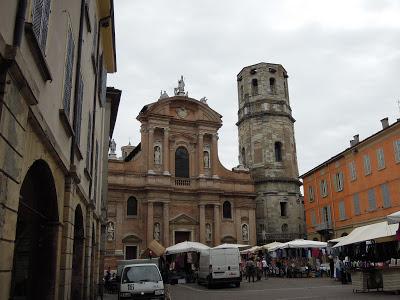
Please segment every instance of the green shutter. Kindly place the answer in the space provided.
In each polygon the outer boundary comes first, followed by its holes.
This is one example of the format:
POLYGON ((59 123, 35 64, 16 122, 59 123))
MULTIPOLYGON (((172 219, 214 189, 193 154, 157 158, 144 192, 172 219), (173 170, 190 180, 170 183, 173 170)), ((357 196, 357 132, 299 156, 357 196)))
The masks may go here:
POLYGON ((76 114, 74 118, 74 128, 76 140, 76 144, 79 145, 80 143, 81 129, 82 109, 83 95, 84 85, 83 81, 82 76, 83 75, 79 74, 78 87, 78 93, 76 101, 77 108, 76 109, 76 114))
POLYGON ((34 0, 32 8, 32 20, 33 30, 37 40, 40 46, 41 29, 43 10, 43 0, 34 0))
POLYGON ((357 193, 356 192, 353 196, 354 213, 354 215, 359 215, 360 213, 360 207, 359 194, 357 193))
POLYGON ((370 189, 369 191, 368 189, 368 198, 369 206, 369 210, 375 210, 376 208, 376 202, 374 189, 370 189))
POLYGON ((88 123, 87 140, 87 144, 86 161, 86 168, 89 173, 91 172, 90 167, 90 162, 91 156, 90 158, 91 151, 91 147, 92 147, 91 143, 92 123, 92 114, 93 113, 89 112, 88 123))
POLYGON ((48 26, 50 11, 50 0, 44 0, 43 6, 43 10, 41 26, 41 32, 40 45, 43 52, 45 52, 47 37, 48 30, 48 26))
POLYGON ((381 187, 382 196, 383 200, 383 204, 384 208, 392 207, 391 206, 390 194, 389 192, 388 185, 386 184, 382 184, 381 187))

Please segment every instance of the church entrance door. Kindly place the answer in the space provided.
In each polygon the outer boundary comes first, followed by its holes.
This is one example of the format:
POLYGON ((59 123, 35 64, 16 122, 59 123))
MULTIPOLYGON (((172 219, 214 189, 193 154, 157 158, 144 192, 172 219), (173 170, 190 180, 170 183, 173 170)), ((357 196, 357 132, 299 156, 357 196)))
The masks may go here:
POLYGON ((186 241, 190 241, 191 233, 190 231, 175 231, 175 244, 186 241))

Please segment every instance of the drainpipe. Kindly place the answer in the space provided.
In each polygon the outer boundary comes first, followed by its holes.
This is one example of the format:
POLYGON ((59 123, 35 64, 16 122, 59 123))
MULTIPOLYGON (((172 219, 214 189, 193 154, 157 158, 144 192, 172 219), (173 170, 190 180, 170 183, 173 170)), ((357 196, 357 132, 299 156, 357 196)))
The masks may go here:
POLYGON ((13 39, 13 45, 14 47, 18 47, 20 46, 24 29, 25 17, 27 5, 27 0, 19 0, 18 3, 17 12, 15 22, 14 32, 13 39))

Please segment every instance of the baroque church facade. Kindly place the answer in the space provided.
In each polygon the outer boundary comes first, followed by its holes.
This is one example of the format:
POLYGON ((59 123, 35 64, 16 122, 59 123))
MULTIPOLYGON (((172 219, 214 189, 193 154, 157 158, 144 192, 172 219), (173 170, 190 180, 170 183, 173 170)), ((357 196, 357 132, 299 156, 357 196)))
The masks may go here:
MULTIPOLYGON (((256 244, 256 207, 254 185, 248 169, 238 167, 230 171, 223 167, 218 158, 218 130, 222 125, 221 115, 208 106, 205 99, 197 100, 187 96, 182 77, 174 96, 170 97, 164 92, 156 102, 144 106, 137 117, 141 124, 141 142, 135 147, 122 147, 123 159, 109 159, 108 196, 108 220, 105 265, 116 266, 116 260, 136 258, 146 249, 149 243, 155 239, 166 247, 186 240, 199 242, 212 246, 228 243, 256 244)), ((114 143, 111 156, 115 150, 114 143)))
POLYGON ((293 119, 289 102, 286 70, 281 65, 261 63, 243 69, 237 76, 239 101, 238 121, 240 165, 230 171, 223 167, 218 158, 218 130, 222 125, 221 115, 208 106, 205 99, 198 100, 188 97, 184 90, 183 77, 171 98, 164 91, 156 102, 144 106, 137 117, 141 124, 141 142, 135 147, 129 145, 122 148, 122 159, 116 159, 114 145, 109 162, 108 219, 105 265, 115 266, 116 260, 137 258, 154 238, 166 247, 186 240, 197 241, 213 247, 222 243, 261 244, 270 241, 286 241, 304 236, 304 213, 299 186, 293 119))

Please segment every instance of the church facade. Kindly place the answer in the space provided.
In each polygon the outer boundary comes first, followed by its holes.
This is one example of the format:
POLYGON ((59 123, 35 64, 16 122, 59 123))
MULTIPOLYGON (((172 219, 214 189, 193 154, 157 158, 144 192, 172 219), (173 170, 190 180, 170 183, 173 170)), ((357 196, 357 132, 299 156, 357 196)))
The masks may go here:
POLYGON ((157 240, 166 247, 187 240, 200 242, 211 246, 215 246, 225 242, 229 243, 256 244, 256 196, 253 181, 248 169, 240 167, 229 170, 223 167, 218 158, 218 130, 222 125, 221 115, 209 107, 205 99, 197 100, 187 96, 182 77, 173 97, 169 97, 164 91, 156 102, 144 106, 137 117, 141 124, 141 141, 136 147, 128 146, 122 148, 123 159, 114 159, 112 153, 109 161, 108 194, 108 222, 106 238, 106 249, 105 266, 116 266, 116 260, 137 258, 153 239, 157 240))

